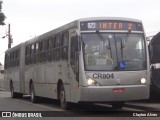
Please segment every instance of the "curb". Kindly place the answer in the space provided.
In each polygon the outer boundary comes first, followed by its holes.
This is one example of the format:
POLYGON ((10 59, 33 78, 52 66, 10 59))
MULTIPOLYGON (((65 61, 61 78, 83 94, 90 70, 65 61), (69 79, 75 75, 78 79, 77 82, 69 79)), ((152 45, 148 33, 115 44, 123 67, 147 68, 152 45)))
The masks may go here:
POLYGON ((2 88, 0 88, 0 91, 4 91, 4 89, 2 88))
POLYGON ((159 111, 159 109, 157 108, 145 106, 141 105, 137 105, 133 104, 125 103, 125 105, 123 106, 131 108, 140 109, 147 111, 151 111, 149 110, 152 109, 152 111, 159 111))

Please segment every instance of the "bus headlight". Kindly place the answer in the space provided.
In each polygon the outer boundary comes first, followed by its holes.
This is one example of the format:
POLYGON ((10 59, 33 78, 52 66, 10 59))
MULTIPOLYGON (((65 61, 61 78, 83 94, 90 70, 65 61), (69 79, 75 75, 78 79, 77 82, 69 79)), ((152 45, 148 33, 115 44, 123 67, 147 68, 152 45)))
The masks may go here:
POLYGON ((145 78, 141 78, 140 81, 141 84, 146 84, 146 79, 145 78))
POLYGON ((93 79, 89 77, 86 78, 87 82, 87 83, 89 86, 100 85, 98 82, 93 79))

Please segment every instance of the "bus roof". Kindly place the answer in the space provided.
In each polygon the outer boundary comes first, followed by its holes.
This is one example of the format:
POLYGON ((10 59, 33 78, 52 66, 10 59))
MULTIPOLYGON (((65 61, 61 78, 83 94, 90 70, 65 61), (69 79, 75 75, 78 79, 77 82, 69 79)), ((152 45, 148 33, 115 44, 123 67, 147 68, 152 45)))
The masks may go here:
POLYGON ((86 21, 91 21, 95 20, 93 21, 106 20, 117 20, 124 21, 137 22, 141 23, 143 21, 136 19, 130 18, 116 17, 92 17, 88 18, 84 18, 78 19, 69 23, 54 29, 50 31, 38 36, 34 38, 29 40, 30 41, 25 41, 31 43, 38 40, 43 39, 49 36, 52 36, 53 34, 54 32, 54 34, 58 33, 62 31, 66 31, 64 30, 72 28, 74 27, 78 27, 76 28, 80 27, 78 25, 78 23, 86 21))
MULTIPOLYGON (((117 17, 87 17, 89 18, 84 18, 78 19, 69 23, 54 29, 50 31, 40 35, 34 38, 28 40, 23 43, 29 44, 34 42, 38 40, 40 40, 53 35, 54 34, 58 33, 62 31, 66 31, 64 30, 68 29, 75 27, 77 27, 78 29, 79 25, 78 27, 78 23, 88 21, 98 21, 103 20, 101 21, 106 20, 114 20, 112 21, 117 20, 124 21, 137 22, 141 23, 143 21, 136 19, 131 18, 117 17)), ((23 42, 18 45, 13 48, 17 47, 16 48, 22 44, 23 42)), ((10 49, 6 51, 14 50, 12 48, 10 49)))
POLYGON ((11 48, 6 50, 5 53, 16 50, 22 46, 23 42, 11 48))
POLYGON ((86 21, 91 21, 95 20, 93 21, 104 20, 114 20, 127 21, 136 22, 140 22, 140 23, 143 21, 136 19, 131 18, 119 17, 92 17, 88 18, 84 18, 78 19, 79 22, 86 21))

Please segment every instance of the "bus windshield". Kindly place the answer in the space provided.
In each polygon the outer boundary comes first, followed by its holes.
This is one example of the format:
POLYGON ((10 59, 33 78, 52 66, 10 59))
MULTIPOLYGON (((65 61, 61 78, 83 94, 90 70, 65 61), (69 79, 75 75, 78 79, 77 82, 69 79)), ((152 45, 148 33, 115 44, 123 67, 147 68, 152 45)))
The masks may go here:
POLYGON ((84 61, 86 70, 133 70, 142 70, 146 69, 146 60, 145 41, 143 35, 144 34, 140 34, 120 33, 85 33, 83 34, 82 35, 83 47, 84 57, 84 61))

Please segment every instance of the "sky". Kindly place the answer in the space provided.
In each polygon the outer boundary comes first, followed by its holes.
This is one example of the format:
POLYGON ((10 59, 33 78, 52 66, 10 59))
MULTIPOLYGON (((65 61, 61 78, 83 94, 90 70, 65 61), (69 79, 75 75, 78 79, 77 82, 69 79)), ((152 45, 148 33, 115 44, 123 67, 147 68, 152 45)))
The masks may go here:
POLYGON ((8 38, 2 39, 2 37, 6 35, 8 30, 8 24, 11 23, 11 32, 13 40, 12 47, 22 42, 44 33, 61 26, 65 24, 80 18, 91 17, 122 17, 133 18, 142 20, 147 37, 148 36, 156 35, 155 34, 160 31, 160 12, 159 14, 160 8, 159 6, 160 2, 157 0, 3 0, 2 8, 2 12, 6 15, 5 26, 0 26, 0 61, 3 65, 4 57, 4 53, 8 46, 8 38))

